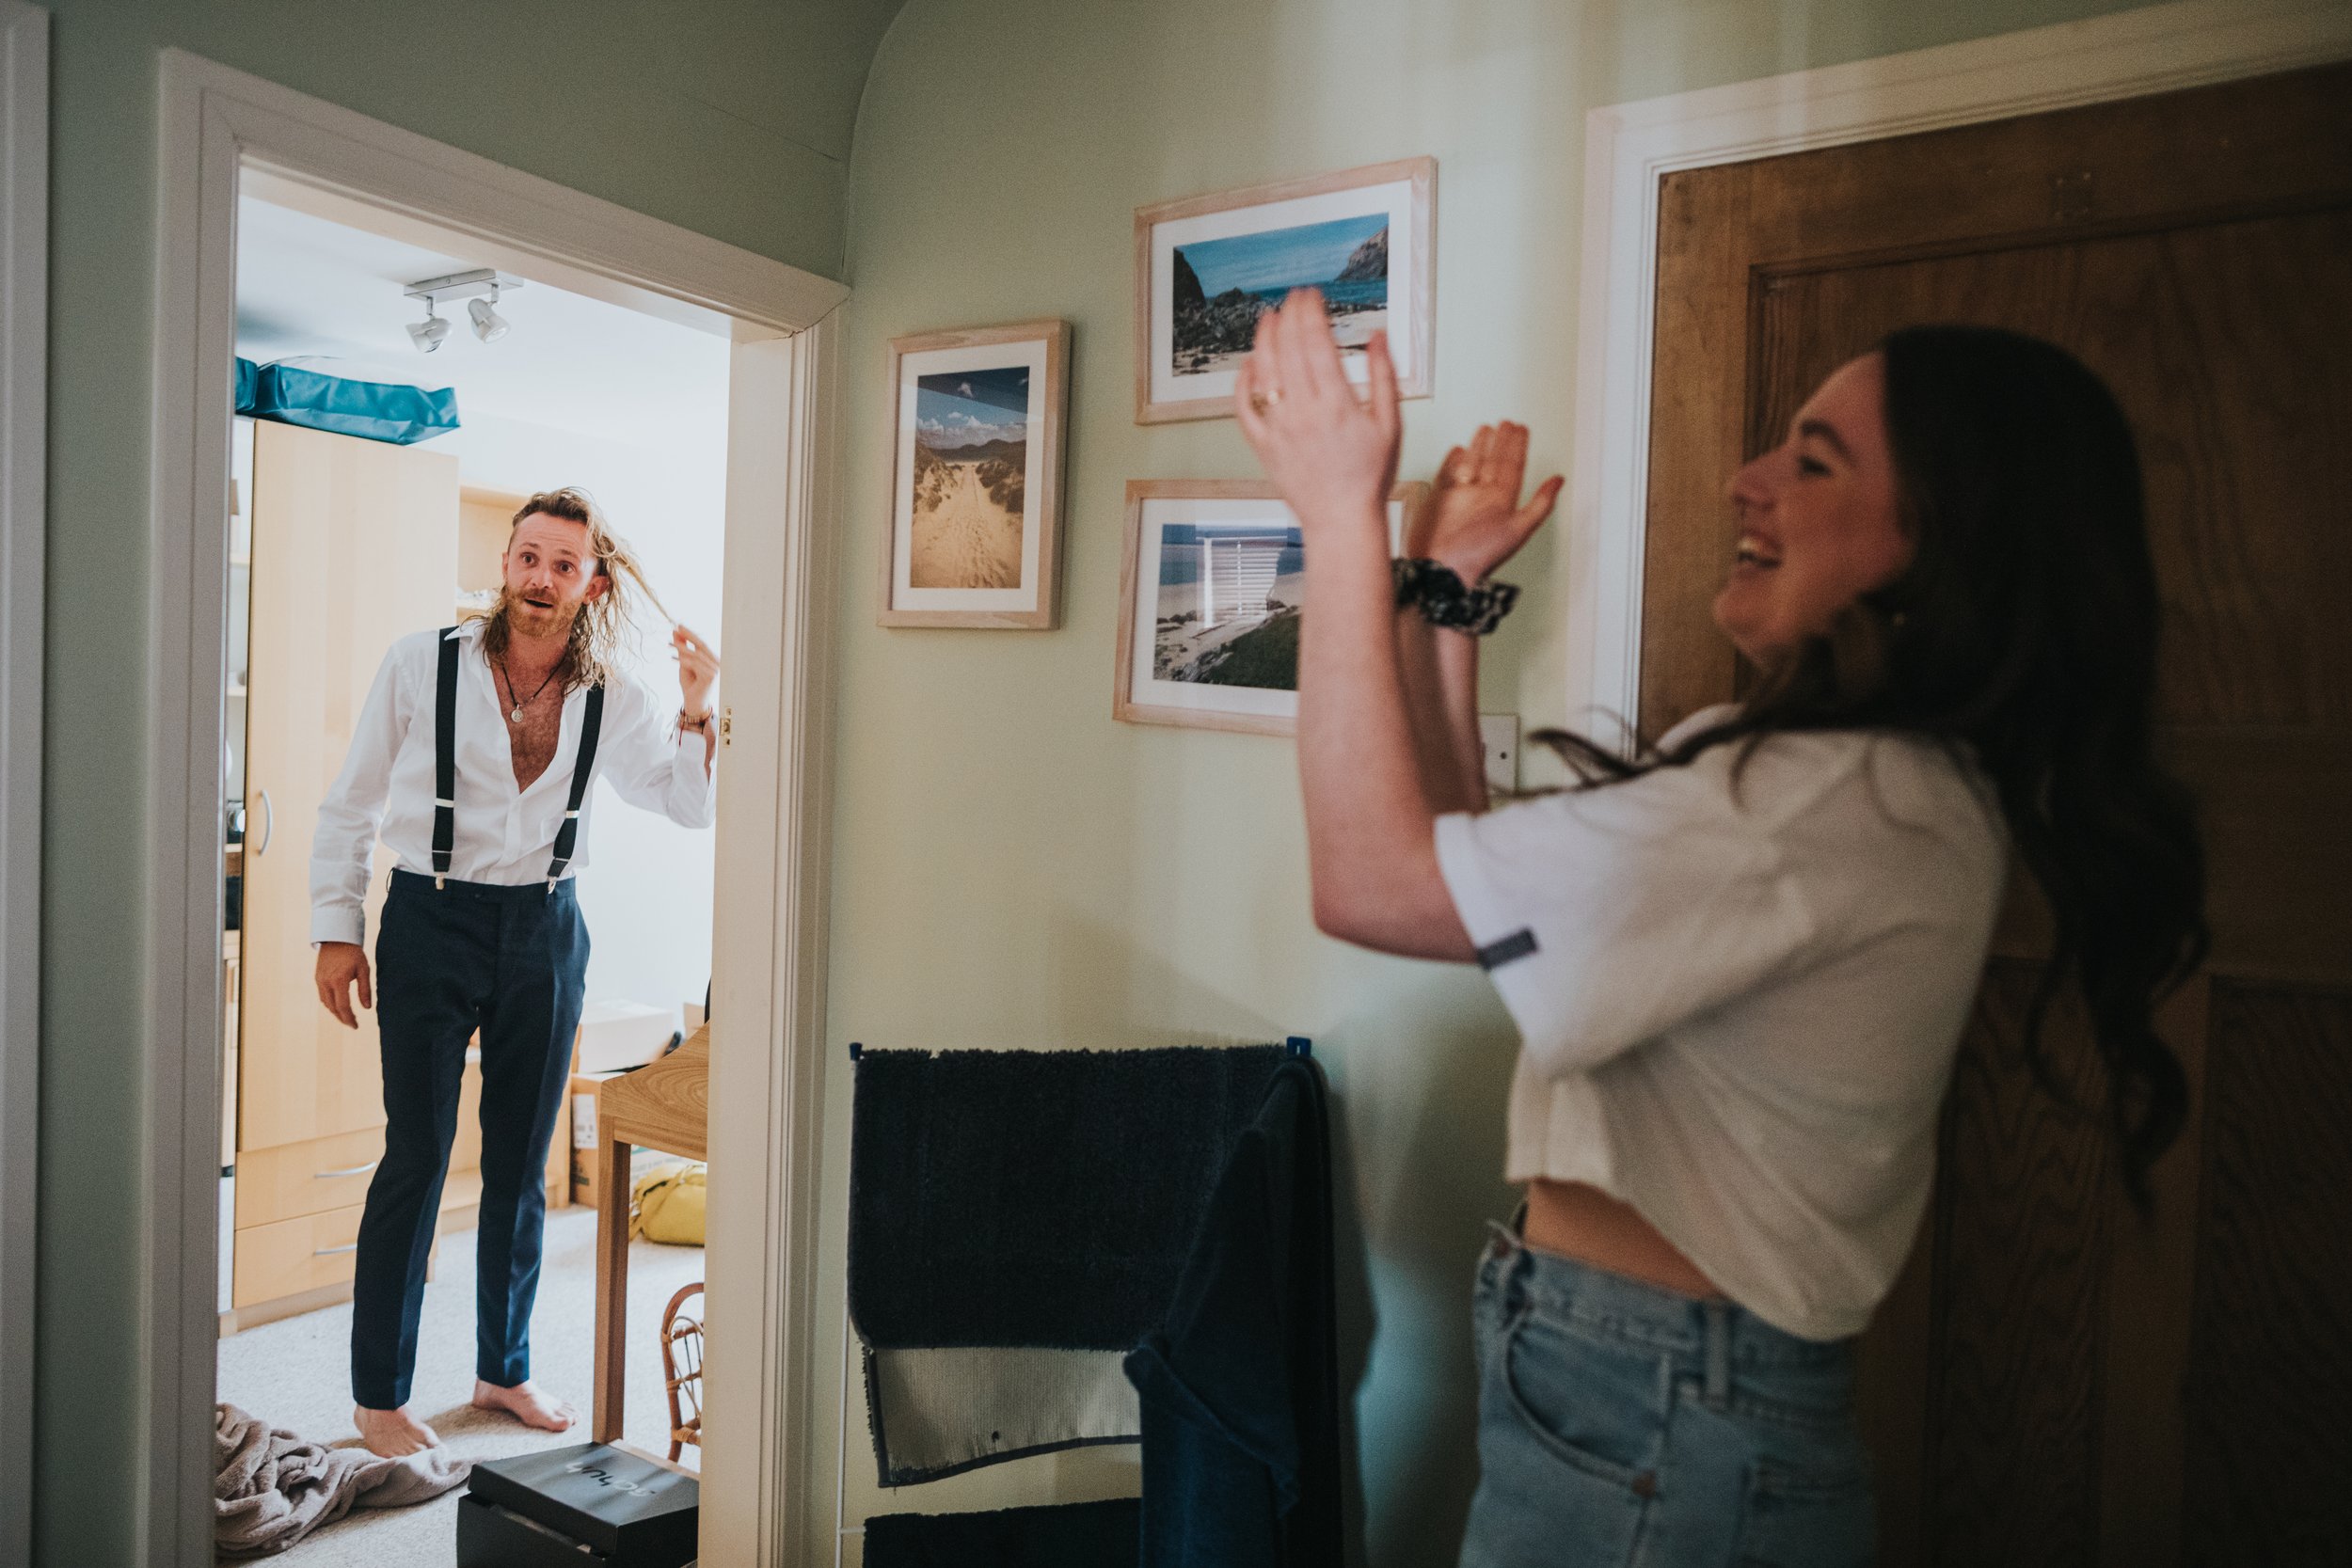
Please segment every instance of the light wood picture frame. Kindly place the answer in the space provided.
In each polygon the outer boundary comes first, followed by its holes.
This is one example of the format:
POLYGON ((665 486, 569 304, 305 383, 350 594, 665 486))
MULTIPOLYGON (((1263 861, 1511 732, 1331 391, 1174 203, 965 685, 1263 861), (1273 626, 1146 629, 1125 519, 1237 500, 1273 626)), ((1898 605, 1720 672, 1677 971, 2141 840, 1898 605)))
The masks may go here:
POLYGON ((1433 386, 1436 159, 1424 156, 1161 203, 1137 209, 1135 215, 1135 356, 1136 421, 1146 424, 1232 416, 1233 367, 1248 350, 1257 317, 1293 286, 1323 288, 1352 380, 1366 374, 1360 347, 1375 327, 1386 327, 1404 398, 1429 397, 1433 386))
MULTIPOLYGON (((1116 721, 1287 736, 1295 734, 1297 635, 1303 604, 1303 546, 1295 518, 1274 485, 1263 481, 1141 480, 1128 483, 1113 712, 1116 721)), ((1390 546, 1394 553, 1432 492, 1425 483, 1395 485, 1389 501, 1390 546)))
POLYGON ((884 626, 1051 629, 1058 625, 1062 489, 1071 328, 1066 321, 1050 319, 896 338, 890 345, 891 514, 883 543, 878 624, 884 626))

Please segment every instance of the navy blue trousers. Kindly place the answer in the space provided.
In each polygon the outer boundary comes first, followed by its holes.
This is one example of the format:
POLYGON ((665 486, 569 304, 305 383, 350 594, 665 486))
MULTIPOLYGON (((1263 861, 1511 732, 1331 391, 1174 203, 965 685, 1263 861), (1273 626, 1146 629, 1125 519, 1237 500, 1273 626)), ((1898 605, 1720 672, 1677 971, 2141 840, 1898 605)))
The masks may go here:
POLYGON ((545 1211, 544 1164, 566 1085, 591 944, 571 881, 496 886, 450 880, 437 891, 432 878, 395 870, 378 927, 375 980, 387 1126, 385 1153, 370 1185, 358 1235, 352 1338, 352 1386, 355 1402, 367 1408, 396 1409, 409 1400, 426 1268, 454 1132, 467 1045, 479 1029, 482 1052, 482 1190, 477 1234, 477 1377, 510 1387, 530 1376, 529 1326, 540 1270, 545 1211))

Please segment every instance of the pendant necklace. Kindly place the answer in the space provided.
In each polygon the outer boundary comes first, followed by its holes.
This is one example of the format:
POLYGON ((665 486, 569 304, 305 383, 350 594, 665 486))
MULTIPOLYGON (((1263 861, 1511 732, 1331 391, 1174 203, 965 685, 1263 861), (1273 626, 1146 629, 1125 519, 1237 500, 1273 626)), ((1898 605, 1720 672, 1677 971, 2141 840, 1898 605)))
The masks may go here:
MULTIPOLYGON (((519 726, 523 720, 527 706, 542 693, 563 666, 560 659, 530 699, 515 702, 508 715, 511 724, 519 726)), ((500 665, 501 673, 504 677, 510 701, 514 700, 514 684, 502 659, 500 665)))

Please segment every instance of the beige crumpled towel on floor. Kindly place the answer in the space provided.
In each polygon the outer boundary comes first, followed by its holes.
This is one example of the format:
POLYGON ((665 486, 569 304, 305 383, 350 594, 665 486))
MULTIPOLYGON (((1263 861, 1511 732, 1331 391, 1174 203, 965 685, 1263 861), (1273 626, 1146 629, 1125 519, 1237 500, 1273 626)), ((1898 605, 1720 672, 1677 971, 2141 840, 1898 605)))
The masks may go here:
POLYGON ((398 1507, 425 1501, 459 1484, 469 1475, 469 1464, 437 1447, 400 1458, 384 1458, 362 1448, 329 1448, 267 1425, 234 1405, 216 1404, 215 1465, 215 1548, 227 1555, 267 1555, 284 1551, 315 1529, 358 1507, 398 1507))

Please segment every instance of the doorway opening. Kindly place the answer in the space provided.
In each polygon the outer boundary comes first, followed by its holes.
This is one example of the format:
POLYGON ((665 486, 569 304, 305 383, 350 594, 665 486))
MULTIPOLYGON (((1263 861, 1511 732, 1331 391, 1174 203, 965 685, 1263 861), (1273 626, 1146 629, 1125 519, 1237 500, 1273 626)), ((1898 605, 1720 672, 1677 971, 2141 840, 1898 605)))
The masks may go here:
MULTIPOLYGON (((237 206, 237 357, 252 413, 236 417, 230 460, 224 896, 219 1401, 321 1443, 350 1437, 350 1302, 360 1211, 384 1148, 385 1101, 374 1013, 362 1007, 347 1028, 323 1008, 313 980, 313 830, 393 641, 485 613, 496 601, 510 531, 528 496, 568 486, 588 494, 632 548, 668 615, 723 651, 728 340, 474 261, 460 235, 432 246, 303 211, 300 193, 273 190, 294 205, 245 194, 237 206), (479 292, 456 301, 454 330, 434 329, 418 286, 487 273, 479 292)), ((592 938, 582 1018, 542 1177, 548 1221, 532 1331, 533 1383, 578 1410, 574 1430, 553 1434, 468 1405, 473 1377, 474 1227, 483 1189, 482 1038, 469 1047, 449 1166, 440 1192, 411 1406, 460 1457, 482 1458, 586 1440, 593 1401, 600 1085, 678 1047, 703 1022, 710 974, 715 836, 622 801, 608 772, 588 800, 575 888, 592 938)), ((699 1413, 697 1385, 682 1383, 674 1421, 659 1337, 671 1300, 698 1316, 702 1226, 678 1222, 631 1243, 623 1441, 694 1467, 700 1449, 672 1435, 699 1413)), ((450 1549, 446 1507, 355 1513, 293 1549, 327 1558, 356 1550, 422 1561, 450 1549)), ((682 697, 663 614, 645 603, 624 669, 666 714, 682 697)), ((644 1148, 634 1163, 674 1205, 700 1197, 700 1166, 644 1148)), ((375 847, 365 939, 372 942, 394 854, 375 847)), ((572 759, 559 754, 544 786, 560 791, 572 759)))
MULTIPOLYGON (((726 347, 723 614, 729 644, 718 720, 718 821, 729 851, 713 865, 709 900, 686 918, 709 925, 709 1019, 698 1067, 695 1128, 720 1169, 745 1173, 709 1225, 707 1275, 722 1376, 707 1386, 700 1536, 706 1558, 730 1561, 770 1558, 799 1508, 801 1431, 811 1355, 805 1293, 814 1236, 805 1212, 820 1083, 829 720, 821 673, 831 610, 831 535, 816 522, 830 502, 834 356, 843 286, 174 50, 162 70, 164 178, 152 502, 156 575, 151 748, 158 762, 151 838, 151 954, 144 979, 153 1029, 145 1131, 151 1150, 144 1351, 152 1376, 140 1488, 152 1527, 147 1561, 213 1561, 224 993, 230 514, 239 202, 246 197, 494 269, 530 288, 558 289, 698 330, 726 347)), ((630 1360, 652 1354, 645 1323, 630 1323, 630 1360)), ((254 931, 242 930, 240 967, 254 958, 254 931)))

